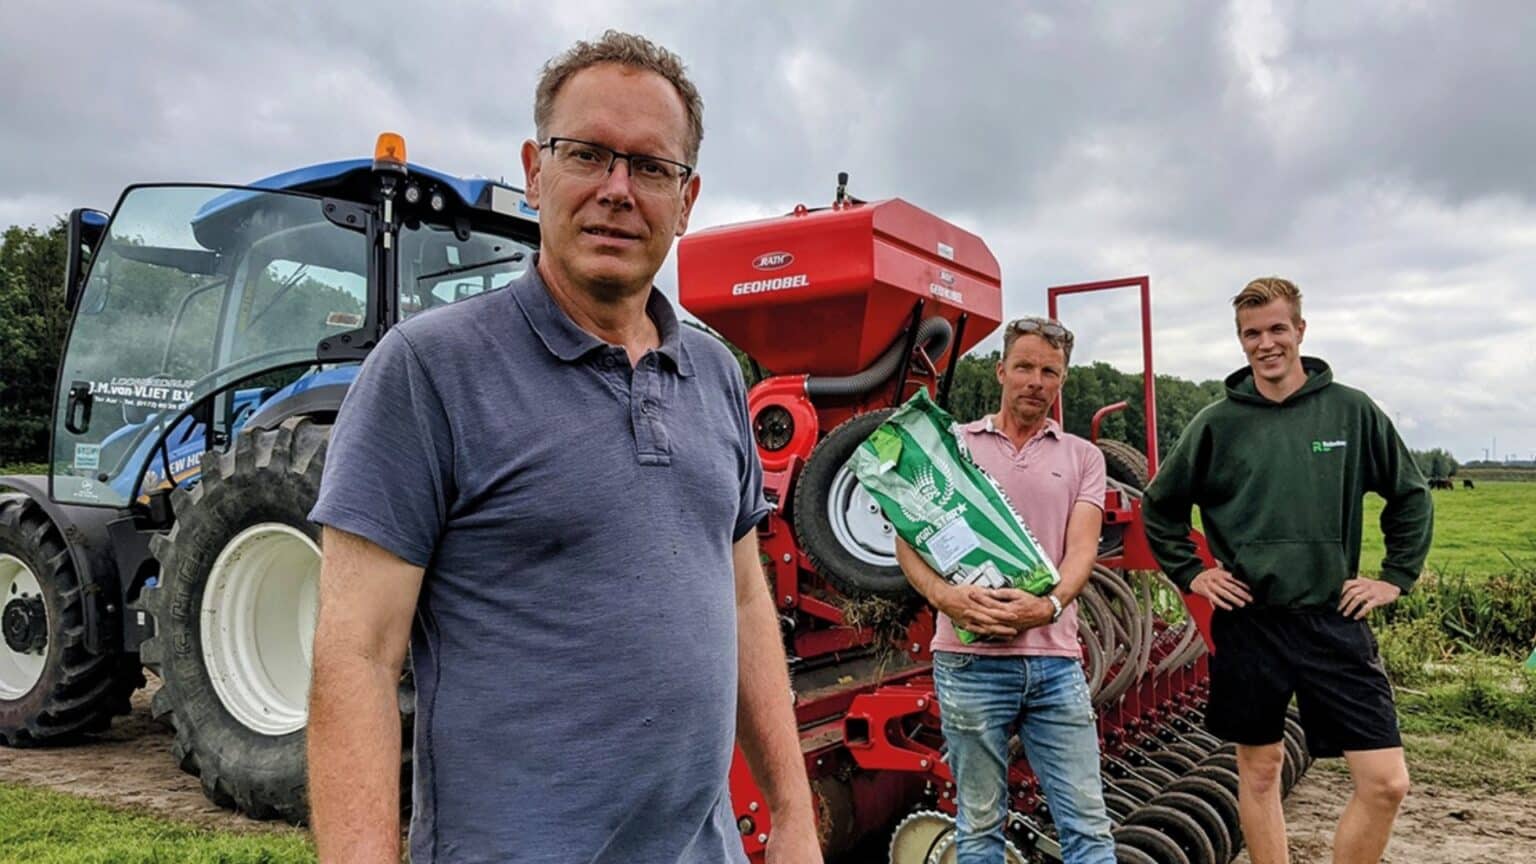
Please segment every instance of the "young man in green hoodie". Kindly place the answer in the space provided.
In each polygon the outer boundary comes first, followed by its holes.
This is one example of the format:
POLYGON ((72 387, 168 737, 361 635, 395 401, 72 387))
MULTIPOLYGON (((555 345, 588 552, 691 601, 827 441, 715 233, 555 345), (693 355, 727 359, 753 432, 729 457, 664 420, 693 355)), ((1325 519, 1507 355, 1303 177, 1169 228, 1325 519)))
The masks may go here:
POLYGON ((1285 710, 1295 694, 1310 750, 1316 756, 1345 756, 1355 785, 1333 842, 1335 864, 1379 861, 1409 783, 1392 695, 1365 615, 1411 589, 1427 554, 1432 530, 1432 502, 1423 477, 1385 414, 1362 392, 1333 382, 1327 363, 1298 353, 1306 329, 1298 288, 1286 279, 1255 279, 1233 299, 1239 338, 1249 365, 1226 378, 1227 397, 1200 411, 1163 462, 1143 501, 1146 533, 1160 565, 1182 589, 1208 598, 1215 607, 1208 726, 1212 733, 1237 744, 1241 825, 1253 864, 1289 862, 1280 791, 1285 710), (1380 579, 1358 579, 1363 498, 1368 491, 1386 499, 1380 522, 1387 548, 1380 579), (1203 566, 1189 537, 1191 506, 1198 506, 1216 566, 1203 566))

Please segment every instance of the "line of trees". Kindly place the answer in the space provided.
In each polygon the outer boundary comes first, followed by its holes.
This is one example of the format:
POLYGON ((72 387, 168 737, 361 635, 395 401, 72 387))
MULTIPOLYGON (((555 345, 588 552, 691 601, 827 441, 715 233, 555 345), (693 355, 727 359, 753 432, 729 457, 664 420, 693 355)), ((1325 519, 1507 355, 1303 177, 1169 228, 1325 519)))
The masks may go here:
POLYGON ((0 464, 45 461, 47 457, 52 391, 69 320, 63 288, 67 229, 62 219, 50 229, 10 227, 0 241, 0 464))
MULTIPOLYGON (((1099 437, 1127 442, 1139 450, 1145 450, 1145 421, 1147 414, 1141 373, 1125 373, 1103 362, 1072 366, 1062 387, 1063 424, 1066 431, 1088 438, 1093 415, 1101 408, 1124 401, 1128 407, 1106 417, 1101 424, 1099 437)), ((1195 383, 1177 376, 1157 375, 1156 379, 1157 441, 1159 452, 1166 453, 1172 448, 1183 429, 1199 410, 1222 397, 1224 390, 1219 379, 1195 383)), ((961 421, 970 420, 998 410, 1002 391, 995 372, 999 351, 962 357, 957 367, 950 395, 950 411, 961 421)))

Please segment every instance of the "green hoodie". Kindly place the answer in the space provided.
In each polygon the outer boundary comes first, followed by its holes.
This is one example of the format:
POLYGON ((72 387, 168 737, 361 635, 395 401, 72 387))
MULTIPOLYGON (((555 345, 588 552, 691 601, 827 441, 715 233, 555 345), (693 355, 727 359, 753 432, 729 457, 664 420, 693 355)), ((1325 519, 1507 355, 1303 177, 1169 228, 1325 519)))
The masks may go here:
POLYGON ((1365 393, 1333 382, 1330 368, 1320 359, 1303 357, 1307 383, 1282 402, 1272 402, 1258 393, 1251 368, 1244 368, 1226 378, 1227 398, 1207 406, 1192 420, 1160 467, 1142 502, 1145 528, 1153 553, 1167 574, 1185 590, 1204 568, 1189 537, 1191 505, 1200 507, 1202 526, 1215 559, 1251 589, 1255 605, 1284 607, 1337 606, 1344 581, 1358 574, 1364 492, 1376 492, 1387 501, 1380 520, 1387 550, 1380 577, 1407 592, 1412 588, 1429 549, 1432 527, 1432 499, 1421 473, 1387 417, 1365 393))

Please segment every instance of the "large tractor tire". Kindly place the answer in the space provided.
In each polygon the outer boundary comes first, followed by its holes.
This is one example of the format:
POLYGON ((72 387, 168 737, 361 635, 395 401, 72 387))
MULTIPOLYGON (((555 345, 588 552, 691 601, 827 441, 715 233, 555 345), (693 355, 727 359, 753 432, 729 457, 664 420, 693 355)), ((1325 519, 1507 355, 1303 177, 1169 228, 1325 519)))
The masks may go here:
POLYGON ((63 742, 83 733, 106 730, 113 715, 128 713, 130 694, 142 681, 136 657, 114 651, 94 653, 85 646, 84 591, 61 533, 40 506, 22 494, 4 494, 0 496, 0 638, 0 743, 16 746, 63 742))
POLYGON ((229 452, 204 455, 199 483, 173 494, 174 527, 150 546, 161 567, 158 583, 145 589, 139 605, 154 615, 157 633, 140 648, 143 659, 164 680, 153 706, 157 716, 169 717, 176 731, 173 752, 183 770, 200 777, 205 794, 214 802, 261 819, 281 818, 296 823, 307 819, 305 728, 320 569, 319 528, 306 518, 318 494, 330 427, 299 416, 274 429, 245 429, 229 452))
POLYGON ((798 477, 794 498, 794 527, 801 544, 817 571, 840 591, 852 597, 874 596, 906 600, 916 596, 895 560, 895 529, 887 522, 873 498, 861 487, 848 463, 858 445, 894 412, 893 408, 861 414, 837 426, 816 446, 798 477))

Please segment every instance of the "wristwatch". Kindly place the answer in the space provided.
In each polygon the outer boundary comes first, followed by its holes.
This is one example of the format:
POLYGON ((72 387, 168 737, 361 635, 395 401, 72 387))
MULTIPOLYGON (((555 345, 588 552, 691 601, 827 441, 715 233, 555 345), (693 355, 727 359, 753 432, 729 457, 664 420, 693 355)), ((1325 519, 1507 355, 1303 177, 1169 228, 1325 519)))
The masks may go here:
POLYGON ((1064 606, 1054 593, 1050 593, 1045 596, 1053 607, 1053 611, 1051 619, 1051 623, 1056 623, 1062 615, 1064 610, 1064 606))

